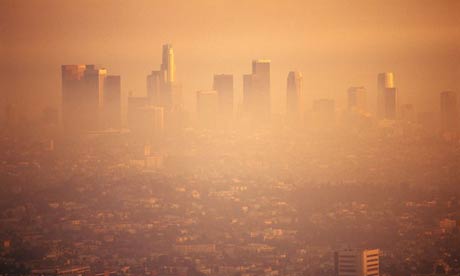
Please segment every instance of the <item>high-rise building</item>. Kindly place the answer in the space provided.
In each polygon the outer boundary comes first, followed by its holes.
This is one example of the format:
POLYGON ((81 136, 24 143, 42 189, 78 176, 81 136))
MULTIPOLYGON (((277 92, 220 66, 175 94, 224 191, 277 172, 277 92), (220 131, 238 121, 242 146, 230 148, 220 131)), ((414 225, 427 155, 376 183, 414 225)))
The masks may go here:
POLYGON ((388 119, 395 119, 396 115, 396 88, 386 88, 383 97, 384 102, 383 109, 383 118, 388 119))
POLYGON ((104 105, 103 109, 104 127, 107 128, 120 128, 121 126, 121 80, 120 76, 110 75, 106 77, 104 88, 104 105))
POLYGON ((243 100, 247 114, 260 123, 270 117, 270 60, 253 60, 252 65, 252 75, 243 75, 243 100))
POLYGON ((84 94, 82 93, 84 89, 84 73, 86 69, 86 65, 61 65, 62 97, 62 105, 61 103, 62 121, 63 125, 68 129, 72 126, 72 122, 75 122, 76 125, 81 125, 81 122, 79 122, 79 116, 80 102, 83 102, 84 94))
POLYGON ((167 102, 168 104, 165 106, 167 107, 176 112, 176 111, 180 111, 182 108, 182 86, 180 83, 174 82, 175 83, 170 83, 168 87, 167 102))
POLYGON ((88 94, 89 99, 96 101, 91 101, 91 103, 98 107, 98 111, 101 112, 104 104, 104 90, 105 80, 107 76, 107 69, 99 69, 94 65, 87 65, 84 74, 86 90, 88 94))
POLYGON ((145 111, 148 126, 147 129, 149 132, 149 137, 153 140, 161 138, 164 133, 164 109, 163 107, 155 106, 148 106, 143 108, 144 113, 145 111))
POLYGON ((362 87, 350 87, 348 90, 348 110, 352 112, 362 113, 366 111, 367 107, 367 93, 365 87, 360 86, 362 87))
POLYGON ((458 97, 458 93, 453 91, 443 91, 440 95, 440 99, 441 121, 441 125, 443 130, 455 130, 459 128, 459 116, 458 97))
POLYGON ((151 104, 164 107, 166 112, 180 109, 182 105, 182 86, 176 82, 175 73, 174 52, 171 44, 164 44, 162 50, 162 62, 159 71, 152 71, 150 75, 147 76, 147 95, 151 104))
POLYGON ((234 94, 233 75, 229 74, 220 74, 214 75, 213 86, 213 90, 217 91, 218 95, 219 106, 219 110, 220 116, 224 123, 228 123, 230 119, 231 120, 233 113, 234 98, 234 94))
POLYGON ((287 82, 287 92, 286 96, 287 102, 286 109, 289 119, 297 120, 302 118, 303 112, 303 105, 302 84, 303 78, 301 73, 292 71, 288 73, 287 82))
POLYGON ((255 107, 259 110, 261 116, 270 116, 270 60, 254 60, 252 63, 252 69, 253 79, 252 86, 253 92, 257 102, 255 107))
POLYGON ((159 106, 164 104, 164 95, 162 94, 162 90, 165 84, 164 79, 164 72, 162 71, 152 71, 150 75, 147 76, 147 95, 149 99, 151 104, 157 105, 159 106))
POLYGON ((98 69, 93 65, 62 65, 62 118, 64 126, 67 130, 83 131, 92 130, 96 130, 100 128, 102 124, 104 100, 104 85, 107 74, 106 69, 98 69))
POLYGON ((379 276, 379 249, 364 250, 352 249, 348 249, 334 252, 335 268, 335 276, 379 276))
POLYGON ((165 81, 167 83, 171 83, 175 81, 175 69, 174 56, 174 52, 171 44, 164 44, 163 47, 162 58, 161 71, 164 71, 166 76, 165 81))
POLYGON ((215 128, 217 123, 217 113, 219 105, 219 100, 217 91, 213 90, 209 91, 197 91, 196 95, 197 97, 197 104, 198 124, 200 127, 209 128, 215 128))
POLYGON ((378 74, 377 81, 377 85, 378 111, 377 113, 379 118, 384 119, 394 119, 396 114, 396 91, 394 79, 394 74, 391 72, 382 73, 378 74))

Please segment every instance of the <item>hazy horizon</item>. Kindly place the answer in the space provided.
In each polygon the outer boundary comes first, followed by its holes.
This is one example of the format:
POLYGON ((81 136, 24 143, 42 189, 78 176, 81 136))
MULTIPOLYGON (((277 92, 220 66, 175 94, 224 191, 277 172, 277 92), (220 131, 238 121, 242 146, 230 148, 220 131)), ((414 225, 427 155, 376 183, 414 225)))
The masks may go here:
POLYGON ((144 95, 146 90, 145 77, 153 70, 157 70, 161 62, 161 44, 170 43, 174 45, 178 81, 182 84, 186 110, 194 111, 195 91, 211 89, 213 74, 227 73, 234 74, 236 105, 242 100, 242 75, 251 71, 251 60, 258 58, 271 58, 271 99, 273 113, 284 112, 285 102, 286 77, 290 70, 302 71, 304 78, 304 95, 310 99, 323 98, 334 98, 340 107, 345 105, 346 89, 351 86, 364 86, 368 89, 370 106, 375 104, 376 73, 387 71, 395 72, 399 104, 413 103, 418 111, 439 110, 439 93, 444 90, 460 90, 460 1, 286 1, 282 3, 274 1, 79 1, 71 6, 65 1, 0 1, 0 56, 2 101, 18 103, 28 115, 35 115, 47 106, 59 107, 61 83, 60 64, 97 64, 108 69, 109 74, 122 75, 122 94, 144 95))
POLYGON ((460 276, 460 0, 384 0, 301 0, 182 0, 110 0, 50 1, 0 0, 0 275, 23 276, 120 276, 124 275, 177 276, 460 276))

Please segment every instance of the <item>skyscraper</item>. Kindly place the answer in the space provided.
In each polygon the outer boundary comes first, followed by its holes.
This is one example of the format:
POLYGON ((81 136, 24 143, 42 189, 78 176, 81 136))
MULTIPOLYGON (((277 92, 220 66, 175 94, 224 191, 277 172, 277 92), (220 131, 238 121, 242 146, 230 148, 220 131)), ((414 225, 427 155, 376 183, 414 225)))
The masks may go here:
POLYGON ((72 122, 75 122, 78 126, 79 115, 79 102, 83 101, 83 97, 82 92, 84 88, 83 81, 84 83, 84 72, 86 69, 86 65, 61 65, 62 99, 61 106, 62 120, 63 126, 68 129, 72 126, 72 122))
POLYGON ((270 60, 253 60, 252 65, 252 74, 243 76, 243 99, 247 113, 250 116, 258 122, 266 121, 270 116, 270 60))
POLYGON ((396 114, 396 90, 394 82, 394 74, 391 72, 382 73, 378 74, 377 81, 377 85, 378 111, 377 113, 379 118, 384 119, 394 119, 396 114))
POLYGON ((365 87, 360 86, 362 87, 350 87, 348 90, 348 110, 353 112, 362 113, 366 111, 367 107, 366 91, 365 87))
POLYGON ((395 119, 396 115, 396 88, 386 88, 383 97, 384 104, 383 107, 384 108, 383 112, 383 118, 388 119, 395 119))
POLYGON ((440 99, 441 121, 442 130, 446 131, 451 130, 455 130, 459 128, 459 116, 458 97, 458 93, 453 91, 444 91, 440 93, 440 99))
POLYGON ((167 83, 171 83, 175 81, 175 71, 174 54, 173 49, 171 44, 164 44, 163 47, 162 58, 161 71, 165 71, 165 82, 167 83))
POLYGON ((163 105, 164 100, 163 97, 162 93, 162 89, 164 86, 164 80, 163 71, 152 71, 150 75, 147 76, 147 96, 149 99, 151 104, 158 105, 158 106, 163 105))
POLYGON ((366 250, 350 249, 345 250, 336 251, 334 255, 335 263, 335 276, 379 276, 379 249, 366 250))
POLYGON ((68 130, 83 131, 92 130, 96 130, 101 127, 103 115, 104 97, 104 85, 107 74, 106 69, 98 69, 93 65, 62 65, 61 69, 62 73, 62 116, 64 127, 68 130))
POLYGON ((370 122, 369 120, 370 118, 368 113, 367 104, 367 92, 365 87, 359 86, 352 86, 347 91, 348 107, 348 111, 345 115, 345 122, 349 123, 349 127, 357 128, 360 129, 368 127, 370 122))
POLYGON ((99 69, 94 65, 87 65, 84 73, 84 77, 85 81, 84 83, 86 87, 85 88, 89 95, 86 95, 91 99, 96 101, 90 103, 94 104, 98 107, 98 111, 102 111, 101 110, 104 104, 104 89, 105 81, 107 74, 107 70, 103 68, 99 69))
POLYGON ((219 106, 219 110, 220 116, 224 124, 227 124, 231 119, 233 114, 234 96, 233 75, 229 74, 221 74, 217 75, 214 75, 213 86, 213 90, 217 91, 218 95, 219 106))
POLYGON ((270 116, 270 60, 253 60, 252 65, 253 80, 252 87, 253 91, 256 98, 256 108, 261 113, 257 115, 264 116, 270 116))
POLYGON ((169 112, 174 109, 176 110, 180 109, 182 100, 182 86, 176 82, 175 73, 174 52, 171 44, 165 44, 162 48, 162 62, 159 71, 152 71, 150 75, 148 75, 146 81, 147 85, 147 93, 150 103, 156 106, 162 106, 165 108, 165 112, 169 112))
POLYGON ((147 116, 148 128, 146 128, 150 131, 149 135, 152 140, 153 140, 161 138, 164 132, 164 109, 163 107, 155 106, 149 106, 143 109, 147 116))
POLYGON ((290 120, 296 120, 302 118, 303 112, 303 105, 302 84, 303 78, 301 73, 292 71, 288 73, 287 82, 287 91, 286 98, 287 100, 286 111, 290 120))

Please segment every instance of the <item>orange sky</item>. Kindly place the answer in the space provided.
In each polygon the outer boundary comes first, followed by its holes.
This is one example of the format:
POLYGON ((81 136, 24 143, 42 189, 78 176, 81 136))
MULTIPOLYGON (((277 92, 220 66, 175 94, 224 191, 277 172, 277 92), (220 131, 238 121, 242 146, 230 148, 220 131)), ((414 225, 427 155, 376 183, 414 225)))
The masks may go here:
POLYGON ((133 91, 139 95, 145 93, 145 76, 152 70, 158 69, 161 59, 161 44, 168 42, 173 44, 176 56, 177 78, 183 83, 187 109, 193 110, 195 90, 211 88, 213 73, 234 73, 237 101, 241 98, 241 74, 250 72, 252 58, 268 58, 272 60, 272 102, 274 112, 283 112, 285 103, 285 82, 289 70, 301 70, 304 75, 304 93, 312 98, 331 97, 337 99, 339 105, 344 104, 346 88, 353 85, 363 85, 368 88, 370 101, 375 100, 376 73, 383 71, 395 71, 400 103, 415 102, 419 110, 438 109, 438 92, 447 89, 460 90, 460 1, 454 0, 337 1, 319 0, 252 1, 248 0, 118 1, 42 1, 0 0, 0 88, 3 101, 16 101, 35 112, 48 105, 58 106, 60 91, 60 64, 93 63, 106 67, 110 73, 121 75, 123 92, 133 91))

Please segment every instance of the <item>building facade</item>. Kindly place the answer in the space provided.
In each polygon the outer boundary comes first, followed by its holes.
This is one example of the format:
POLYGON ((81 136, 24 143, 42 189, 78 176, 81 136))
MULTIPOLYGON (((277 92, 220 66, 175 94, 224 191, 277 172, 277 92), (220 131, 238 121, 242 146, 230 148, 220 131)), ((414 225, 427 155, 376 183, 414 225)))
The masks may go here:
POLYGON ((360 250, 358 249, 347 249, 334 252, 335 270, 335 276, 379 276, 379 256, 380 254, 379 249, 360 250))

